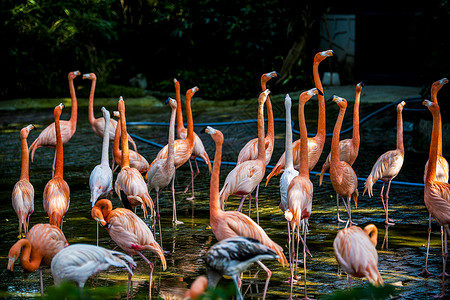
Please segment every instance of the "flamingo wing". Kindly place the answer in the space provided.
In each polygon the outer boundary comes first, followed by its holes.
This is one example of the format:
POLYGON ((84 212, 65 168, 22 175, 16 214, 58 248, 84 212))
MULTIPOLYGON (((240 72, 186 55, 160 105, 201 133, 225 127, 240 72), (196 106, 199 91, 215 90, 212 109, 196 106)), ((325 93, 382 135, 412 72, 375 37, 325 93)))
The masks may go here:
POLYGON ((437 181, 430 182, 432 183, 426 182, 425 186, 424 201, 426 206, 428 210, 438 222, 441 226, 450 225, 450 217, 447 212, 450 211, 450 184, 437 181))

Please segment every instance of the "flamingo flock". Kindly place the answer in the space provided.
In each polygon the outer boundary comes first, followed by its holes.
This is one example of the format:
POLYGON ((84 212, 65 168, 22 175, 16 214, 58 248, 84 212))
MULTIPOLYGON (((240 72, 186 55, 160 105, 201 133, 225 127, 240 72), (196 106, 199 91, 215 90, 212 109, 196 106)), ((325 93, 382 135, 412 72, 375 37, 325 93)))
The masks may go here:
MULTIPOLYGON (((44 129, 28 149, 27 138, 34 126, 29 124, 20 131, 22 156, 20 178, 12 190, 12 204, 19 222, 19 239, 9 250, 7 270, 13 272, 15 261, 19 260, 24 272, 40 271, 40 288, 43 296, 42 266, 50 267, 56 285, 65 280, 74 281, 82 289, 90 277, 111 267, 119 267, 128 273, 127 299, 131 297, 133 272, 139 262, 133 256, 142 259, 149 267, 148 297, 152 297, 152 283, 156 260, 145 255, 143 251, 156 255, 164 273, 170 261, 166 257, 170 252, 164 250, 161 225, 160 198, 161 191, 170 185, 172 197, 172 221, 174 230, 184 223, 177 218, 175 186, 176 170, 188 163, 191 175, 185 193, 191 188, 191 195, 187 200, 195 201, 204 195, 194 194, 194 180, 200 172, 196 158, 201 158, 209 170, 209 224, 216 242, 205 254, 206 276, 199 276, 184 295, 185 299, 198 299, 206 291, 215 289, 222 276, 231 276, 235 287, 231 294, 242 300, 242 273, 255 263, 264 270, 266 276, 262 298, 266 298, 272 274, 271 269, 260 261, 273 259, 290 268, 290 299, 294 298, 297 291, 299 261, 303 264, 303 299, 308 299, 307 256, 314 256, 314 250, 307 247, 307 235, 314 234, 308 223, 315 218, 313 206, 316 191, 321 189, 325 172, 329 169, 329 178, 336 195, 337 230, 333 245, 336 262, 347 274, 350 288, 354 277, 365 278, 376 287, 385 285, 378 263, 377 243, 378 229, 373 223, 362 228, 357 225, 351 211, 352 199, 356 208, 359 196, 357 170, 353 166, 358 156, 361 140, 359 128, 359 109, 363 83, 357 83, 353 113, 353 135, 351 139, 340 140, 341 129, 347 107, 347 100, 337 95, 330 98, 337 106, 338 115, 334 126, 330 152, 321 168, 319 185, 315 187, 310 178, 310 171, 314 169, 322 155, 326 137, 325 94, 319 75, 319 63, 334 55, 332 50, 318 52, 314 57, 313 74, 315 87, 300 94, 298 102, 299 140, 292 142, 291 99, 289 95, 285 96, 286 124, 284 152, 270 173, 266 174, 275 146, 274 114, 266 83, 280 74, 274 71, 261 75, 261 91, 255 104, 257 119, 257 137, 247 142, 238 154, 236 166, 227 174, 221 188, 220 177, 223 146, 227 139, 219 129, 208 126, 201 131, 211 137, 215 145, 214 159, 211 161, 202 141, 203 136, 194 132, 194 119, 191 103, 193 96, 200 90, 197 86, 186 91, 187 129, 183 123, 180 83, 174 78, 176 96, 166 101, 170 108, 170 121, 167 143, 149 164, 143 152, 138 153, 136 143, 127 132, 126 113, 126 101, 120 96, 112 116, 119 118, 117 123, 105 107, 101 109, 103 117, 95 118, 93 105, 97 76, 93 73, 85 74, 82 78, 92 80, 88 109, 88 119, 94 133, 102 139, 101 162, 92 170, 89 180, 91 209, 88 213, 97 224, 97 245, 68 243, 63 232, 64 217, 69 209, 71 190, 64 178, 64 147, 76 132, 78 111, 74 80, 81 72, 70 72, 68 76, 72 107, 70 121, 60 120, 64 104, 54 107, 54 122, 44 129), (258 197, 263 179, 266 186, 271 179, 279 174, 279 206, 286 225, 287 250, 273 240, 260 223, 258 197), (29 154, 32 160, 38 147, 52 147, 56 149, 52 166, 52 177, 45 186, 44 190, 35 192, 29 176, 29 154), (317 95, 318 104, 317 135, 308 139, 306 119, 308 102, 317 95), (29 229, 31 216, 34 211, 35 195, 42 196, 44 211, 48 218, 48 224, 39 223, 29 229), (104 228, 112 240, 124 253, 99 244, 99 226, 104 228), (241 197, 238 211, 227 209, 225 204, 231 195, 241 197), (346 221, 341 220, 339 213, 340 198, 343 202, 348 216, 346 221), (251 195, 255 191, 256 221, 251 218, 251 195), (242 213, 244 200, 249 197, 249 215, 242 213), (110 157, 120 170, 113 182, 115 168, 109 166, 110 157), (267 108, 268 122, 267 135, 264 124, 264 108, 267 108), (114 190, 121 206, 113 208, 114 190), (153 188, 156 192, 156 206, 150 194, 153 188), (344 228, 339 228, 339 222, 346 222, 344 228), (134 151, 129 149, 128 143, 133 145, 134 151), (300 245, 303 253, 299 259, 300 245)), ((433 124, 429 155, 424 174, 424 203, 429 212, 428 248, 423 275, 431 274, 427 269, 432 217, 442 228, 443 241, 442 289, 438 297, 445 297, 446 260, 448 255, 447 238, 450 233, 450 187, 448 183, 449 165, 442 155, 442 125, 437 93, 449 80, 445 78, 434 83, 431 90, 431 101, 425 100, 423 104, 431 113, 433 124)), ((395 150, 387 151, 378 158, 365 182, 364 191, 372 198, 376 182, 382 181, 380 196, 385 214, 385 226, 396 225, 389 215, 389 194, 392 180, 400 173, 405 158, 402 110, 406 102, 401 102, 396 106, 397 120, 397 146, 395 150)))

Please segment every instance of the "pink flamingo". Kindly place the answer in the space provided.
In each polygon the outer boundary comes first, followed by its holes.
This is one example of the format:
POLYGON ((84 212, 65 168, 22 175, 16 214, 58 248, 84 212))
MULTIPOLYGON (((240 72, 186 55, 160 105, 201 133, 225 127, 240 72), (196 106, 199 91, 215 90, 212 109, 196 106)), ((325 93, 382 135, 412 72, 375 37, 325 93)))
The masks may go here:
POLYGON ((383 286, 384 284, 383 280, 378 270, 378 255, 376 249, 378 231, 375 225, 369 224, 363 230, 359 227, 355 226, 351 226, 343 229, 338 232, 333 244, 334 251, 337 262, 341 265, 345 272, 347 273, 350 287, 352 287, 352 277, 366 277, 372 285, 379 286, 383 286))
MULTIPOLYGON (((265 138, 266 166, 270 162, 273 151, 274 145, 274 121, 271 101, 269 95, 266 100, 266 104, 268 119, 268 125, 267 134, 265 138)), ((253 160, 257 159, 258 155, 258 138, 254 138, 248 142, 241 150, 238 155, 237 164, 241 163, 248 160, 253 160)), ((278 76, 279 74, 275 71, 271 71, 273 72, 266 73, 261 76, 261 85, 262 91, 266 91, 266 84, 270 79, 278 76)))
POLYGON ((45 186, 43 196, 43 202, 44 210, 49 219, 49 223, 62 229, 63 219, 69 207, 70 201, 70 189, 68 184, 63 178, 63 144, 61 136, 60 122, 59 120, 64 106, 62 103, 55 107, 54 111, 56 143, 56 160, 54 176, 45 186))
MULTIPOLYGON (((317 133, 314 137, 308 139, 308 151, 309 155, 308 160, 310 172, 314 168, 321 155, 324 145, 326 137, 326 125, 325 104, 325 100, 323 95, 319 95, 318 105, 319 104, 318 122, 317 133)), ((332 50, 328 50, 317 53, 314 58, 313 70, 313 74, 315 86, 323 94, 323 90, 318 69, 320 62, 321 62, 328 57, 335 55, 332 50)), ((284 171, 285 163, 285 155, 284 152, 271 172, 267 177, 266 182, 266 186, 272 177, 278 175, 284 171)), ((300 139, 293 143, 293 160, 295 169, 299 171, 300 165, 300 139)))
POLYGON ((367 190, 370 198, 373 194, 372 189, 375 182, 379 179, 383 180, 383 184, 380 195, 385 213, 386 218, 384 222, 388 225, 394 225, 393 220, 388 217, 388 205, 390 185, 392 180, 397 176, 401 169, 404 161, 403 129, 402 114, 403 107, 406 103, 403 101, 397 105, 397 146, 395 150, 388 151, 381 155, 376 162, 373 167, 370 174, 366 180, 363 196, 367 190), (385 197, 383 197, 384 186, 387 181, 388 185, 385 197))
MULTIPOLYGON (((96 85, 97 78, 94 73, 83 74, 83 79, 88 79, 92 81, 90 94, 89 98, 88 113, 88 119, 94 133, 101 138, 103 138, 103 136, 105 125, 105 119, 101 117, 102 118, 95 118, 94 113, 94 97, 96 85)), ((109 134, 109 141, 114 142, 115 133, 117 124, 117 121, 113 119, 110 119, 109 134)), ((128 140, 133 146, 134 150, 137 151, 137 147, 136 144, 129 134, 127 134, 128 140)))
POLYGON ((34 189, 33 185, 29 182, 29 154, 27 142, 27 138, 31 130, 35 128, 31 124, 21 129, 20 134, 22 153, 21 172, 20 179, 14 186, 12 194, 12 205, 18 217, 19 221, 19 235, 22 239, 22 228, 26 235, 28 231, 29 225, 29 220, 30 216, 34 211, 34 189))
MULTIPOLYGON (((71 97, 72 105, 71 116, 68 121, 64 120, 60 120, 61 131, 62 143, 65 144, 69 141, 76 131, 77 121, 77 100, 74 86, 73 81, 77 76, 81 74, 79 71, 75 71, 68 74, 69 88, 71 97)), ((55 123, 52 123, 43 130, 31 145, 29 149, 31 152, 31 158, 33 162, 35 150, 40 147, 45 147, 56 148, 55 123)), ((55 170, 56 154, 56 150, 52 167, 52 177, 55 170)))
POLYGON ((258 199, 259 185, 264 176, 266 167, 266 156, 264 136, 264 104, 270 91, 266 89, 265 91, 260 94, 258 101, 258 155, 257 159, 246 161, 236 166, 227 176, 220 193, 221 206, 223 210, 227 199, 231 195, 241 196, 241 202, 238 211, 242 211, 243 202, 248 195, 251 202, 251 193, 256 189, 255 201, 257 212, 257 222, 259 225, 259 216, 258 199))
MULTIPOLYGON (((163 270, 166 270, 167 266, 163 250, 159 244, 155 241, 151 231, 142 219, 128 209, 120 208, 112 209, 112 204, 110 200, 106 199, 100 199, 91 210, 91 216, 107 230, 112 240, 121 248, 131 256, 138 254, 140 256, 148 263, 150 268, 149 283, 149 298, 151 294, 153 264, 140 252, 144 250, 149 250, 157 254, 161 261, 162 262, 163 270)), ((131 282, 131 277, 129 274, 129 286, 131 282)))
MULTIPOLYGON (((282 247, 271 240, 264 230, 249 217, 237 211, 222 211, 219 196, 219 177, 222 153, 223 135, 220 131, 208 126, 204 131, 211 135, 216 145, 216 149, 213 166, 213 170, 210 182, 210 222, 211 228, 217 240, 221 241, 231 237, 242 236, 252 238, 275 251, 279 258, 280 263, 284 266, 287 262, 286 257, 284 256, 282 247)), ((256 261, 266 272, 267 276, 264 290, 263 299, 265 298, 271 275, 271 271, 262 262, 256 261)))
POLYGON ((115 191, 126 208, 131 209, 135 208, 140 204, 144 214, 144 218, 147 218, 147 210, 146 206, 150 208, 151 215, 153 218, 154 204, 148 192, 147 186, 141 174, 137 169, 130 167, 127 133, 125 111, 125 104, 123 99, 121 96, 118 102, 118 107, 120 115, 121 139, 122 149, 121 169, 115 181, 115 191))
MULTIPOLYGON (((365 85, 361 82, 356 85, 356 93, 354 106, 353 117, 353 130, 351 139, 344 139, 339 142, 339 160, 347 162, 351 167, 356 159, 358 155, 360 142, 359 121, 359 109, 361 92, 364 86, 365 85)), ((330 162, 331 154, 328 154, 327 158, 322 167, 320 175, 319 184, 321 186, 324 174, 330 166, 330 162)))

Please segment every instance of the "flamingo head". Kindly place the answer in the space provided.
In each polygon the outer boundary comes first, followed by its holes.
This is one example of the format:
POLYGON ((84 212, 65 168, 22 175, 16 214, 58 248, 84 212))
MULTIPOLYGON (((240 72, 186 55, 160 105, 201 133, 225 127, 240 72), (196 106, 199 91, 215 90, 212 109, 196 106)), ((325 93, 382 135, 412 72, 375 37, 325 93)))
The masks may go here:
POLYGON ((434 113, 440 113, 440 108, 438 104, 429 100, 424 100, 422 103, 423 105, 427 107, 429 111, 433 114, 434 113))
POLYGON ((104 107, 102 107, 101 110, 105 119, 106 121, 106 119, 110 119, 110 112, 104 107))
POLYGON ((169 97, 165 102, 165 104, 169 104, 172 109, 176 109, 177 107, 177 101, 174 99, 169 97))
POLYGON ((35 128, 35 126, 31 124, 21 129, 20 133, 20 137, 26 139, 28 136, 29 132, 35 128))
POLYGON ((316 54, 313 61, 320 62, 327 58, 328 57, 334 56, 334 51, 332 50, 324 50, 326 51, 322 51, 316 54))
POLYGON ((180 89, 180 85, 179 81, 175 78, 173 79, 174 85, 176 90, 177 88, 179 90, 180 89))
POLYGON ((291 108, 292 101, 290 96, 288 95, 290 94, 286 94, 285 99, 285 105, 286 111, 290 110, 291 108))
POLYGON ((70 80, 73 80, 77 76, 81 75, 81 72, 79 71, 73 71, 72 73, 71 71, 68 75, 68 79, 70 80))
POLYGON ((210 126, 208 126, 201 130, 201 133, 205 133, 210 134, 213 139, 216 143, 221 145, 223 142, 223 136, 222 132, 210 126))
POLYGON ((406 104, 405 101, 401 101, 397 106, 397 112, 401 112, 402 111, 405 104, 406 104))
POLYGON ((327 100, 328 101, 332 101, 336 103, 341 108, 346 108, 347 106, 347 102, 345 98, 340 97, 336 95, 334 95, 327 100))
POLYGON ((365 86, 363 82, 362 81, 360 82, 356 85, 356 92, 361 92, 362 90, 365 86))
POLYGON ((273 72, 264 73, 261 77, 261 82, 264 83, 268 82, 271 78, 279 76, 280 74, 275 71, 271 71, 273 72))
POLYGON ((313 88, 313 89, 308 90, 301 93, 299 99, 300 97, 300 102, 304 104, 305 103, 313 96, 318 94, 323 95, 323 93, 319 90, 317 88, 313 88))
POLYGON ((85 79, 96 80, 96 75, 93 73, 86 73, 85 75, 84 73, 82 78, 85 79))
POLYGON ((120 118, 120 115, 119 111, 113 111, 113 117, 120 118))

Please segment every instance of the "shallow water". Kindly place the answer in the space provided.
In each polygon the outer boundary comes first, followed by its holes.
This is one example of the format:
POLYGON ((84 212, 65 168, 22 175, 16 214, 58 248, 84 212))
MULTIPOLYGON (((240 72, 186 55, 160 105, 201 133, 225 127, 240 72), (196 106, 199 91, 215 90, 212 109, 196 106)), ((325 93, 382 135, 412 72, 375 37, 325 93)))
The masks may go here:
MULTIPOLYGON (((362 195, 364 182, 360 181, 358 208, 352 207, 353 220, 362 226, 372 222, 379 228, 378 247, 380 272, 386 283, 402 283, 397 299, 413 299, 430 297, 440 292, 440 279, 435 277, 423 278, 419 276, 425 260, 428 214, 423 202, 423 188, 392 184, 389 203, 390 215, 396 222, 396 226, 390 226, 387 235, 384 223, 384 212, 378 196, 382 184, 375 184, 373 199, 362 195)), ((160 196, 163 246, 167 253, 167 270, 163 272, 159 260, 150 253, 145 253, 155 265, 152 295, 173 299, 181 297, 196 277, 205 273, 204 254, 216 241, 209 226, 209 177, 206 165, 199 163, 200 173, 195 182, 195 201, 188 201, 182 192, 191 178, 188 164, 177 170, 176 184, 178 217, 184 224, 173 227, 171 223, 172 211, 170 191, 165 189, 160 196)), ((34 298, 39 295, 39 273, 23 274, 20 264, 16 263, 13 277, 6 272, 8 250, 17 240, 17 218, 11 205, 11 194, 13 186, 20 176, 20 129, 30 123, 39 126, 29 134, 28 145, 34 140, 43 128, 53 121, 53 107, 61 101, 52 99, 44 102, 45 109, 35 105, 33 109, 0 110, 0 115, 3 121, 0 128, 1 161, 0 170, 0 194, 1 200, 0 225, 3 230, 0 242, 0 263, 5 267, 0 269, 0 297, 13 299, 34 298)), ((100 161, 101 139, 93 133, 87 120, 86 99, 79 99, 79 116, 76 134, 64 148, 64 175, 71 189, 71 204, 64 220, 63 230, 69 243, 84 243, 95 244, 96 224, 90 215, 89 187, 88 183, 90 172, 100 161)), ((337 265, 333 252, 332 244, 338 230, 345 225, 336 223, 336 208, 335 193, 327 176, 322 186, 318 186, 318 176, 312 174, 311 179, 314 185, 314 200, 307 241, 312 257, 307 258, 308 295, 316 298, 348 288, 347 278, 337 265)), ((366 178, 379 155, 395 147, 395 109, 393 108, 364 124, 361 130, 361 143, 360 154, 353 167, 359 177, 366 178)), ((260 224, 272 239, 283 247, 287 256, 287 236, 286 223, 279 207, 279 177, 274 177, 266 188, 261 184, 259 197, 260 224)), ((193 99, 194 122, 214 122, 256 119, 257 100, 209 102, 193 99)), ((42 206, 42 193, 45 185, 50 178, 54 149, 41 148, 36 151, 34 162, 30 164, 30 179, 35 189, 35 211, 31 218, 31 225, 48 221, 42 206)), ((169 122, 170 110, 158 100, 126 100, 127 121, 169 122)), ((239 150, 250 139, 256 137, 256 123, 220 127, 225 137, 223 161, 235 161, 239 150)), ((404 166, 396 181, 421 183, 427 155, 411 152, 411 136, 405 132, 406 156, 404 166)), ((277 261, 264 261, 273 272, 267 298, 289 298, 289 286, 285 281, 289 276, 289 267, 282 268, 277 261)), ((243 291, 248 290, 245 298, 261 299, 266 274, 254 264, 244 276, 243 291)), ((122 270, 112 268, 87 280, 86 287, 110 286, 127 283, 127 274, 122 270)), ((148 294, 148 265, 139 257, 134 257, 138 265, 133 277, 133 297, 138 300, 148 294)), ((433 221, 433 232, 428 269, 434 274, 440 274, 442 266, 440 237, 438 224, 433 221)), ((128 126, 129 132, 162 144, 167 144, 167 127, 141 126, 128 126)), ((284 150, 284 122, 276 123, 276 146, 270 165, 274 165, 284 150)), ((308 132, 316 133, 317 101, 311 100, 306 107, 308 132)), ((139 152, 151 161, 160 149, 136 140, 139 152)), ((327 105, 327 132, 332 132, 338 108, 331 103, 327 105)), ((273 96, 274 112, 276 118, 284 118, 283 96, 273 96)), ((101 116, 99 104, 104 104, 111 111, 116 110, 115 100, 96 99, 95 116, 101 116)), ((105 230, 100 230, 100 245, 109 249, 117 248, 105 230)), ((214 157, 214 143, 209 136, 200 134, 210 158, 214 157)), ((329 136, 320 160, 313 170, 319 172, 332 142, 329 136)), ((54 284, 49 268, 43 268, 45 288, 54 284)), ((362 98, 361 115, 368 114, 381 105, 365 105, 362 98)), ((237 209, 239 198, 229 197, 227 210, 237 209)), ((233 166, 221 165, 221 184, 233 166)), ((417 119, 413 112, 404 112, 404 121, 417 119)), ((303 284, 294 287, 294 295, 303 296, 303 284)), ((70 115, 70 101, 64 111, 61 119, 68 119, 70 115)), ((351 104, 343 127, 351 125, 351 104)), ((367 280, 354 279, 354 286, 367 285, 367 280)), ((118 197, 113 195, 113 207, 122 207, 118 197)), ((297 106, 293 104, 293 116, 295 121, 297 106)), ((341 217, 347 216, 341 204, 341 217)), ((303 273, 303 264, 299 264, 299 274, 303 273)), ((223 280, 220 284, 224 286, 232 281, 223 280)), ((120 293, 115 298, 124 298, 126 293, 120 293)), ((254 208, 251 216, 256 219, 254 208)), ((340 138, 351 137, 350 133, 340 138)), ((244 213, 249 210, 246 203, 244 213)), ((154 190, 150 196, 156 197, 154 190)))

